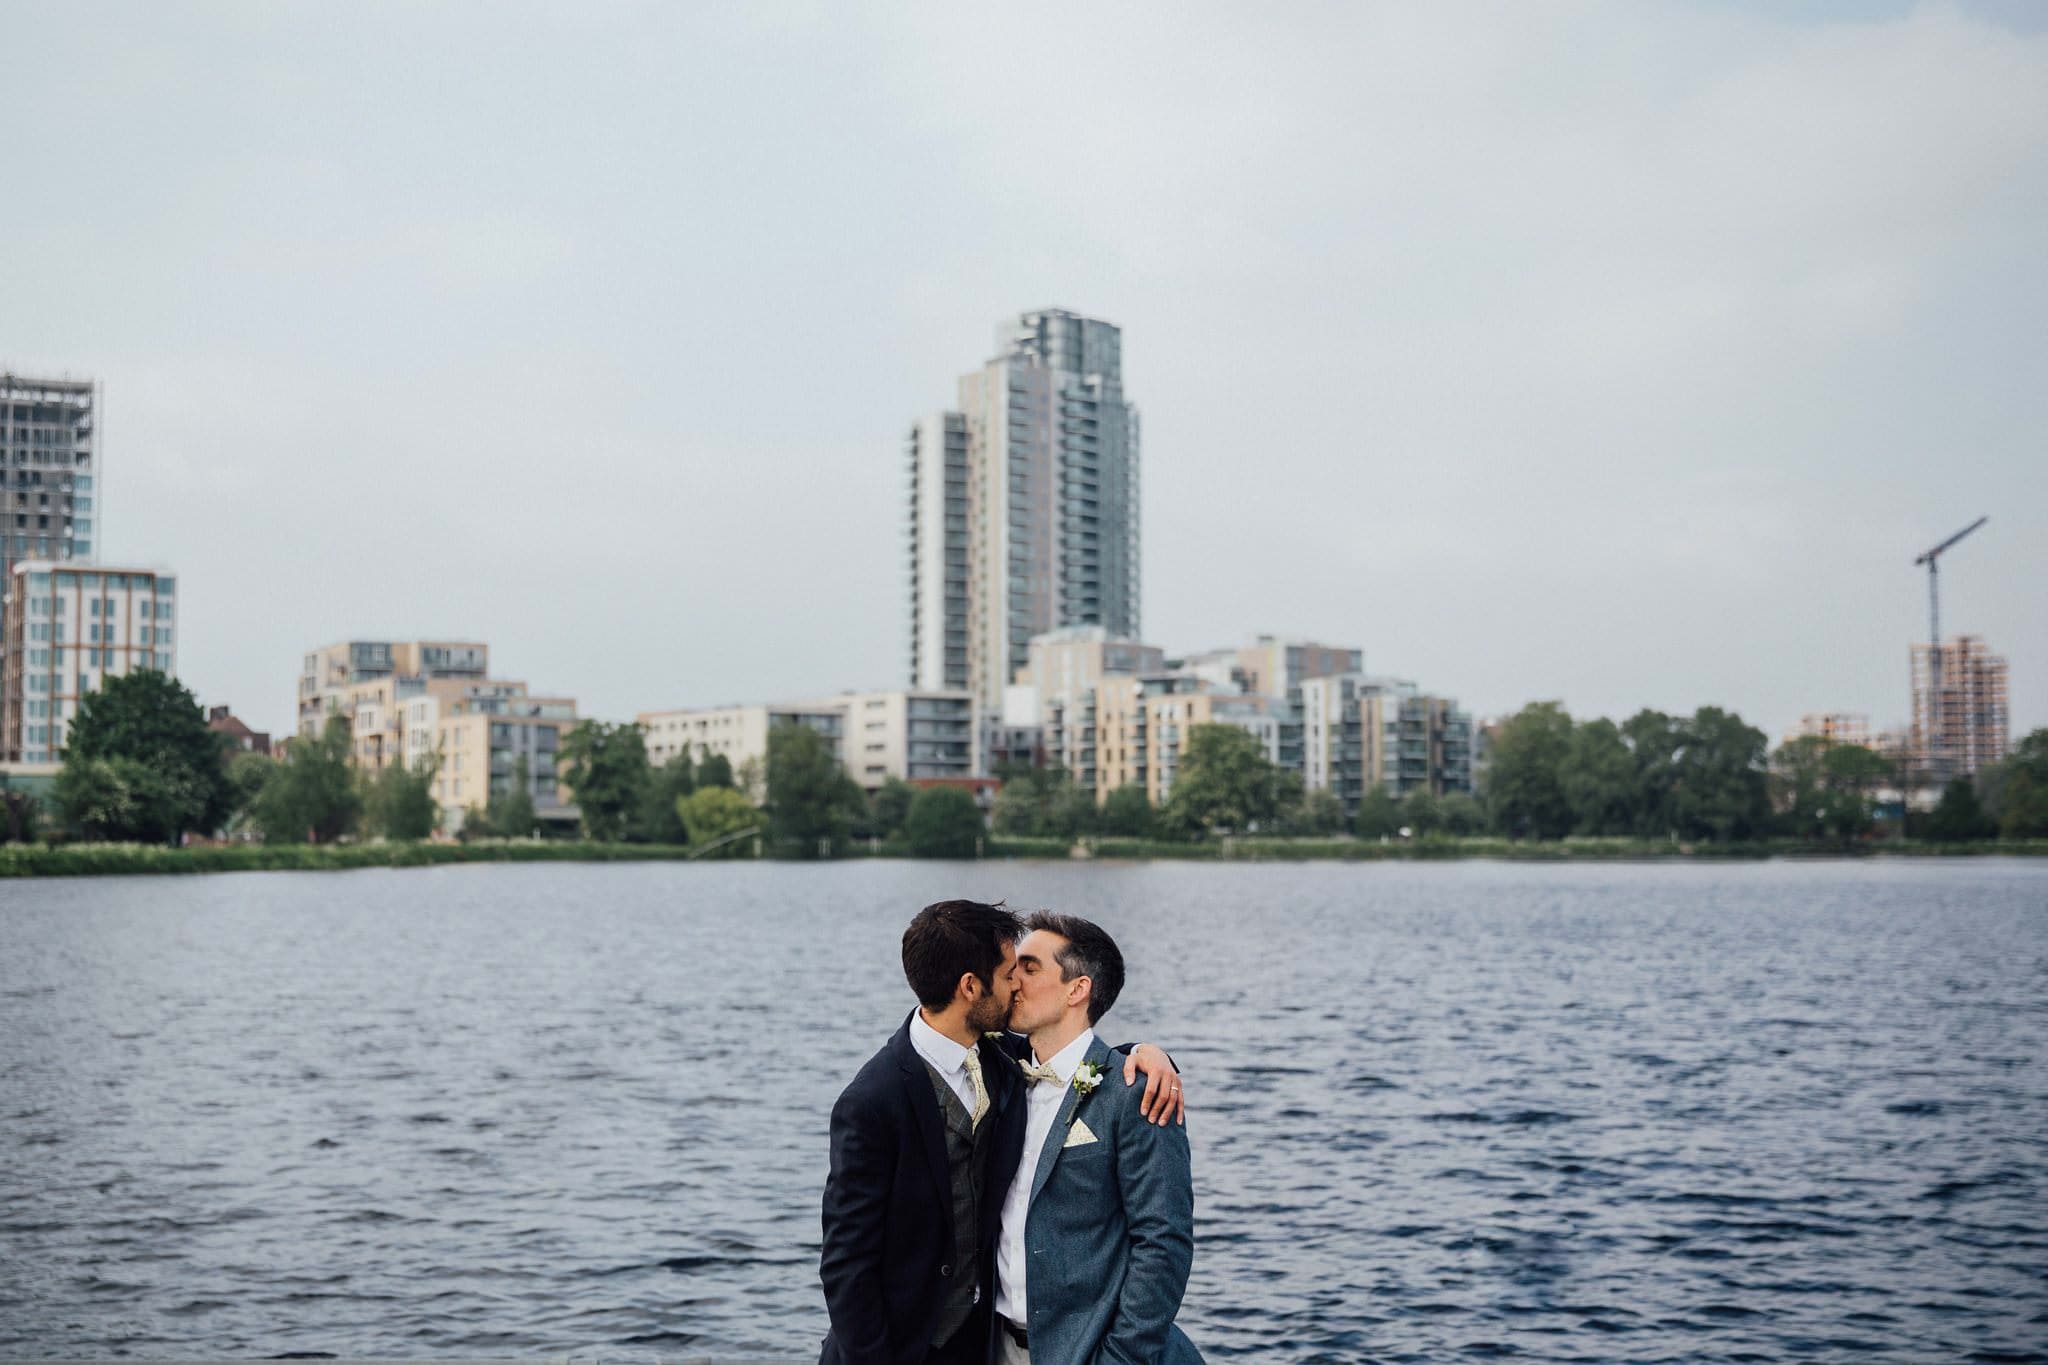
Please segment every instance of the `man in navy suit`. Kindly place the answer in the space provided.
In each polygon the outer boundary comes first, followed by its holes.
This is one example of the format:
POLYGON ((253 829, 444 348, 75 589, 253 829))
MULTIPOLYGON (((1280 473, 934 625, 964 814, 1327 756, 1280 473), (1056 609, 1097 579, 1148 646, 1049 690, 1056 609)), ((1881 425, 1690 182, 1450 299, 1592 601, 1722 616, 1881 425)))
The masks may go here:
POLYGON ((997 1255, 998 1362, 1010 1365, 1200 1365, 1201 1356, 1175 1323, 1194 1255, 1190 1152, 1184 1128, 1147 1123, 1125 1087, 1106 1082, 1110 1055, 1093 1030, 1121 992, 1125 974, 1122 955, 1108 933, 1083 918, 1041 912, 1031 917, 1018 956, 1010 1026, 1029 1035, 1030 1059, 1021 1068, 1029 1083, 1024 1150, 1004 1199, 997 1255))
MULTIPOLYGON (((820 1365, 986 1365, 997 1348, 991 1311, 999 1211, 1023 1150, 1026 1101, 1015 1041, 1006 1035, 1020 922, 1004 907, 956 899, 927 906, 903 936, 903 968, 920 1005, 842 1093, 830 1118, 830 1170, 824 1196, 821 1274, 831 1322, 820 1365)), ((1143 1097, 1130 1100, 1160 1125, 1180 1116, 1180 1079, 1163 1053, 1146 1044, 1133 1050, 1122 1080, 1127 1087, 1141 1068, 1150 1078, 1143 1097)))

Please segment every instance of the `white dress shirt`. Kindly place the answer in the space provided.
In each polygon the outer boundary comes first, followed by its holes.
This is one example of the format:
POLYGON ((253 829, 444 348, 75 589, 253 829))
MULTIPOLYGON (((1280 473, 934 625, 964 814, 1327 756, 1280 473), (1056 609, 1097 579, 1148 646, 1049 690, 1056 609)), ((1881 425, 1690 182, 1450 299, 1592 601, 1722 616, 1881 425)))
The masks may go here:
POLYGON ((1022 1158, 1003 1202, 997 1257, 996 1313, 1020 1325, 1028 1325, 1026 1226, 1031 1189, 1045 1143, 1073 1079, 1095 1037, 1091 1027, 1051 1058, 1039 1064, 1050 1066, 1061 1080, 1059 1085, 1040 1082, 1029 1085, 1027 1127, 1022 1158))
POLYGON ((915 1051, 939 1073, 960 1100, 967 1112, 972 1116, 975 1106, 975 1092, 964 1063, 968 1049, 930 1026, 918 1012, 912 1015, 909 1025, 909 1039, 915 1051))

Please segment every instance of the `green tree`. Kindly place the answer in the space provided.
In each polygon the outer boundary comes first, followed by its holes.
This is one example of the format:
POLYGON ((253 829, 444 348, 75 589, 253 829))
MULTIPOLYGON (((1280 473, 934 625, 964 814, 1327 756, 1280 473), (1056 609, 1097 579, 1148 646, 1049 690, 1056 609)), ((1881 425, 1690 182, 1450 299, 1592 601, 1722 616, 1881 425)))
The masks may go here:
POLYGON ((805 858, 842 852, 853 821, 865 812, 865 795, 837 760, 827 739, 805 724, 786 721, 772 725, 768 734, 766 770, 768 831, 782 851, 805 858))
POLYGON ((2000 834, 2006 838, 2048 838, 2048 728, 2035 729, 2018 743, 2009 757, 1999 767, 2000 789, 1996 808, 2000 834))
POLYGON ((203 804, 200 797, 177 784, 177 777, 132 758, 84 758, 68 755, 55 784, 55 797, 63 822, 86 839, 158 843, 175 842, 181 831, 194 827, 203 804))
POLYGON ((905 833, 912 854, 917 857, 962 859, 976 857, 984 826, 981 813, 971 794, 957 787, 934 787, 918 790, 906 816, 905 833))
POLYGON ((1370 840, 1380 840, 1394 836, 1402 826, 1401 804, 1382 786, 1376 783, 1366 789, 1353 822, 1353 828, 1359 837, 1370 840))
POLYGON ((1930 839, 1946 842, 1958 842, 1989 838, 1997 834, 1997 827, 1984 812, 1972 780, 1958 775, 1947 784, 1940 801, 1928 820, 1927 834, 1930 839))
POLYGON ((532 837, 539 823, 532 793, 532 782, 528 758, 522 753, 515 762, 514 771, 505 791, 498 791, 494 782, 487 809, 486 825, 497 837, 522 839, 532 837))
POLYGON ((587 838, 603 842, 623 841, 632 830, 633 817, 641 809, 651 777, 642 730, 632 723, 612 724, 587 719, 576 726, 562 742, 563 780, 573 793, 587 838))
POLYGON ((1478 800, 1469 792, 1449 791, 1439 801, 1439 811, 1444 832, 1455 837, 1469 837, 1484 833, 1487 823, 1486 814, 1478 800))
POLYGON ((1071 840, 1096 832, 1100 823, 1100 814, 1092 790, 1069 780, 1062 782, 1053 794, 1047 821, 1047 834, 1071 840))
MULTIPOLYGON (((764 818, 734 786, 699 786, 691 795, 679 799, 679 811, 691 845, 699 848, 748 831, 760 831, 764 825, 764 818)), ((744 838, 736 838, 702 857, 733 858, 750 856, 753 842, 744 838)))
POLYGON ((329 716, 321 735, 300 737, 291 744, 287 755, 258 793, 250 809, 250 818, 269 843, 330 842, 351 831, 361 809, 361 797, 353 778, 351 725, 345 716, 329 716))
POLYGON ((695 774, 695 784, 697 788, 715 787, 731 789, 736 787, 732 766, 728 757, 722 754, 706 753, 699 762, 695 774))
POLYGON ((1440 832, 1443 822, 1437 798, 1425 787, 1419 787, 1406 795, 1401 802, 1402 821, 1414 837, 1420 838, 1440 832))
POLYGON ((1532 703, 1504 722, 1493 745, 1485 780, 1485 796, 1497 829, 1511 837, 1561 838, 1574 827, 1573 809, 1561 780, 1569 761, 1574 722, 1559 701, 1532 703))
POLYGON ((1762 731, 1745 724, 1736 714, 1712 706, 1700 708, 1683 728, 1684 744, 1678 757, 1674 808, 1681 835, 1725 841, 1760 837, 1768 831, 1770 816, 1765 760, 1768 740, 1762 731))
POLYGON ((1270 822, 1298 798, 1299 778, 1270 761, 1258 739, 1239 727, 1223 724, 1199 724, 1189 727, 1180 757, 1180 771, 1167 803, 1171 824, 1193 833, 1221 829, 1244 833, 1270 822))
POLYGON ((429 837, 439 824, 440 810, 431 789, 438 765, 437 754, 409 770, 402 763, 392 763, 365 784, 363 799, 363 824, 368 832, 388 839, 415 841, 429 837))
POLYGON ((652 769, 640 809, 635 815, 635 841, 666 845, 681 845, 688 842, 688 834, 680 815, 680 801, 696 790, 695 767, 686 749, 658 767, 652 769))
POLYGON ((1574 832, 1583 835, 1623 835, 1635 830, 1638 804, 1636 761, 1619 727, 1605 717, 1574 725, 1565 752, 1560 785, 1570 811, 1574 832))
POLYGON ((147 769, 147 777, 131 775, 128 823, 112 836, 173 843, 184 832, 209 834, 223 827, 234 810, 234 792, 227 776, 225 738, 207 727, 203 710, 183 684, 161 672, 148 669, 106 677, 99 689, 82 698, 66 739, 65 761, 122 760, 147 769))
POLYGON ((1683 721, 1661 712, 1644 708, 1622 724, 1622 733, 1635 761, 1636 773, 1634 832, 1645 837, 1667 837, 1680 833, 1676 797, 1679 780, 1678 762, 1687 741, 1683 721))
POLYGON ((886 779, 870 798, 870 821, 875 831, 884 838, 891 838, 901 834, 916 791, 907 782, 892 775, 886 779))
POLYGON ((1071 837, 1094 824, 1092 793, 1086 793, 1091 810, 1078 814, 1070 793, 1076 789, 1063 766, 1038 767, 1014 760, 998 765, 996 773, 1001 781, 990 822, 997 833, 1023 837, 1071 837))
POLYGON ((1144 786, 1134 783, 1121 785, 1111 790, 1104 798, 1099 818, 1099 830, 1106 835, 1135 838, 1151 837, 1155 826, 1154 811, 1144 786))
POLYGON ((234 753, 228 764, 228 777, 232 794, 232 814, 229 828, 236 828, 247 822, 256 798, 278 769, 277 761, 269 755, 252 751, 234 753))
POLYGON ((1322 787, 1305 793, 1296 811, 1292 822, 1301 834, 1312 836, 1328 836, 1342 832, 1345 824, 1345 814, 1341 800, 1334 792, 1322 787))

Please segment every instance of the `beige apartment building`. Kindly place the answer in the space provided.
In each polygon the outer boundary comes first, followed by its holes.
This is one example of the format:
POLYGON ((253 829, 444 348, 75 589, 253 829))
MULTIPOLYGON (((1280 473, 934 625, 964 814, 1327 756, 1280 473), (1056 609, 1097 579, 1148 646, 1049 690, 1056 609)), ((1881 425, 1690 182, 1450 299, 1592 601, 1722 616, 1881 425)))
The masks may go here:
POLYGON ((765 766, 769 730, 776 724, 795 723, 807 725, 828 740, 834 755, 858 784, 871 791, 892 777, 912 782, 969 778, 980 774, 979 734, 971 694, 955 690, 886 689, 790 703, 679 709, 641 713, 635 720, 644 729, 650 762, 660 765, 685 752, 698 761, 710 754, 724 755, 754 801, 765 799, 765 766))
POLYGON ((1858 713, 1809 713, 1802 716, 1798 725, 1784 736, 1784 742, 1788 744, 1804 738, 1817 738, 1830 745, 1840 744, 1872 747, 1873 739, 1867 715, 1858 713))
POLYGON ((303 658, 297 696, 297 734, 316 735, 330 714, 351 714, 359 700, 382 701, 394 709, 413 693, 411 682, 433 680, 483 681, 488 677, 489 647, 480 642, 423 641, 348 641, 324 646, 308 652, 303 658), (362 689, 385 679, 405 684, 383 692, 362 689))
POLYGON ((176 676, 178 599, 176 577, 164 567, 86 565, 46 559, 24 559, 14 564, 4 591, 4 648, 0 648, 0 762, 50 765, 60 761, 68 728, 82 700, 110 677, 149 669, 176 676))
POLYGON ((1179 661, 1179 669, 1200 676, 1219 690, 1234 690, 1285 700, 1304 680, 1364 671, 1362 649, 1334 646, 1304 639, 1261 634, 1248 645, 1203 651, 1179 661))
POLYGON ((1299 684, 1300 769, 1306 790, 1332 790, 1352 815, 1368 790, 1378 787, 1399 799, 1419 790, 1434 796, 1473 791, 1475 731, 1472 720, 1453 699, 1423 694, 1414 682, 1351 673, 1306 679, 1299 684))
POLYGON ((1119 786, 1141 786, 1155 806, 1170 798, 1189 730, 1201 724, 1228 724, 1245 730, 1258 740, 1269 761, 1280 762, 1286 705, 1264 696, 1213 690, 1205 680, 1189 675, 1162 674, 1143 677, 1107 677, 1098 685, 1082 714, 1082 733, 1093 737, 1076 772, 1076 779, 1094 789, 1098 803, 1119 786))
POLYGON ((486 806, 492 797, 509 795, 517 778, 520 760, 525 759, 530 795, 542 820, 573 820, 576 816, 570 792, 561 779, 560 750, 578 721, 574 700, 564 697, 536 697, 525 694, 523 683, 477 684, 469 693, 449 698, 432 691, 411 697, 404 703, 402 756, 410 769, 438 759, 432 791, 441 808, 443 829, 457 831, 467 810, 486 806))

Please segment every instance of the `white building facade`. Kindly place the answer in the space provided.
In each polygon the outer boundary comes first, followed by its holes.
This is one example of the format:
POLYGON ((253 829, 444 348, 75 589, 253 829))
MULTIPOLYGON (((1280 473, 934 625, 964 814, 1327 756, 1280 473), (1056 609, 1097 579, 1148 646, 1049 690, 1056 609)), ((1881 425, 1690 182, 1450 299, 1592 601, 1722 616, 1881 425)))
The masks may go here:
POLYGON ((148 669, 176 676, 179 605, 175 575, 161 567, 81 567, 69 562, 31 559, 15 563, 5 591, 5 649, 0 651, 0 760, 27 763, 57 763, 80 702, 109 678, 148 669))

